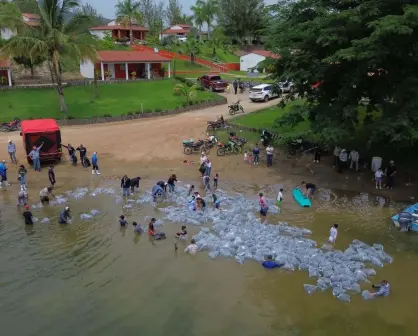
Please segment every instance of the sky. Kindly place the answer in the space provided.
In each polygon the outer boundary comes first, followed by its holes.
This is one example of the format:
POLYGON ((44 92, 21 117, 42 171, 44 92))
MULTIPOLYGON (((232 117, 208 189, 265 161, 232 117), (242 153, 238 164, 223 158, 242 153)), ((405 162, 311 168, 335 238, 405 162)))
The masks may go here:
MULTIPOLYGON (((98 10, 98 12, 102 14, 104 18, 112 19, 114 18, 115 10, 114 11, 115 4, 119 1, 117 0, 82 0, 83 3, 88 3, 98 10)), ((179 0, 183 7, 183 11, 187 13, 190 13, 190 7, 195 4, 196 0, 179 0)), ((272 4, 277 2, 277 0, 264 0, 266 4, 272 4)))

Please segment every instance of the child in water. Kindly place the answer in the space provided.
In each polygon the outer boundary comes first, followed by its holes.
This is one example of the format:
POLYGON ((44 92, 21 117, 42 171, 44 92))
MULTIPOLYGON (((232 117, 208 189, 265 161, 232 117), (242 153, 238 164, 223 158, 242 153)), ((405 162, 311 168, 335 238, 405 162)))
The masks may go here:
POLYGON ((219 209, 220 205, 220 201, 214 193, 212 196, 214 204, 214 208, 217 209, 219 209))
POLYGON ((181 240, 187 240, 188 235, 187 234, 186 226, 182 226, 181 229, 181 231, 177 233, 175 237, 181 240))
POLYGON ((127 225, 127 221, 125 220, 125 216, 123 215, 121 215, 119 220, 119 224, 124 227, 127 225))
POLYGON ((141 225, 138 225, 137 222, 133 222, 132 224, 134 227, 134 232, 137 234, 141 234, 143 233, 143 229, 142 229, 141 225))
POLYGON ((338 224, 333 224, 333 225, 330 230, 330 235, 328 239, 328 242, 332 244, 335 244, 338 233, 338 224))
POLYGON ((218 181, 219 177, 218 173, 216 173, 213 180, 214 184, 212 185, 214 185, 214 189, 216 190, 218 186, 218 181))

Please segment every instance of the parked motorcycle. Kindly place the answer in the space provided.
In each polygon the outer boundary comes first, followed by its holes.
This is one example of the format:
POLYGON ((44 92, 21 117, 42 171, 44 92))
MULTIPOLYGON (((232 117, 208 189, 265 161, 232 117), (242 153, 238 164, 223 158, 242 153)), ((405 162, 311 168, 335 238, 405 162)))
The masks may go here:
POLYGON ((220 156, 224 156, 227 154, 228 154, 232 153, 236 155, 241 153, 242 151, 241 147, 235 145, 235 144, 236 143, 230 142, 227 144, 220 143, 218 144, 217 155, 220 156))
POLYGON ((239 100, 237 102, 228 106, 230 115, 234 115, 234 114, 239 112, 244 113, 245 113, 243 108, 239 100))
POLYGON ((260 142, 266 147, 271 144, 273 139, 273 135, 269 132, 267 130, 263 129, 261 135, 260 142))
POLYGON ((206 151, 204 152, 209 153, 210 149, 202 140, 198 140, 197 142, 194 142, 192 138, 191 140, 184 140, 183 143, 183 149, 185 154, 188 155, 193 154, 191 153, 206 151))
POLYGON ((216 130, 217 129, 226 128, 230 127, 223 121, 207 121, 207 130, 208 132, 212 132, 216 130))
POLYGON ((0 125, 0 131, 5 132, 17 131, 21 129, 21 126, 20 119, 15 118, 12 122, 8 123, 4 123, 0 125))

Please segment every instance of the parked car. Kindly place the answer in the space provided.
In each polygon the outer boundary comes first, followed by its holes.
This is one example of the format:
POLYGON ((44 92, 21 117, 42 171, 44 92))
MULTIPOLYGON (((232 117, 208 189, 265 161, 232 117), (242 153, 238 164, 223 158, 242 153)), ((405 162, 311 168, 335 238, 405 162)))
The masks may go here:
POLYGON ((261 84, 251 88, 249 94, 249 99, 254 102, 255 101, 261 101, 268 102, 270 99, 275 98, 279 96, 279 92, 278 88, 274 89, 273 84, 261 84))
POLYGON ((187 37, 181 35, 177 35, 179 36, 176 36, 176 40, 180 42, 185 42, 187 41, 187 37))
POLYGON ((212 91, 225 91, 227 87, 228 83, 222 79, 219 75, 205 75, 201 77, 200 76, 199 80, 202 86, 212 91))
POLYGON ((291 79, 287 78, 282 81, 281 80, 278 84, 283 94, 284 93, 288 93, 293 92, 294 88, 294 85, 291 79))

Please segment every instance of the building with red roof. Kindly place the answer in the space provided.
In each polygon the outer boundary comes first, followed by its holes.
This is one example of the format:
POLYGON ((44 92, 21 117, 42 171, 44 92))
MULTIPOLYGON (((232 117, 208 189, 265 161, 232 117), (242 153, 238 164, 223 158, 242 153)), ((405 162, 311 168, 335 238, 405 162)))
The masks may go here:
POLYGON ((168 73, 168 77, 171 78, 171 60, 153 51, 147 49, 136 51, 132 50, 128 51, 97 51, 97 60, 94 65, 91 61, 85 61, 80 64, 80 73, 86 78, 94 78, 95 71, 100 80, 113 79, 121 79, 125 80, 141 78, 146 79, 161 77, 163 66, 168 73))
POLYGON ((265 50, 252 50, 254 51, 243 53, 240 57, 240 70, 243 71, 248 71, 257 67, 259 63, 263 61, 268 58, 275 59, 279 59, 281 55, 265 50))
POLYGON ((115 20, 113 20, 106 25, 97 26, 89 28, 90 33, 100 39, 104 38, 106 33, 111 33, 112 38, 115 40, 122 39, 127 38, 125 39, 130 39, 130 33, 132 29, 133 38, 136 40, 141 40, 141 41, 146 39, 146 34, 149 30, 148 28, 141 26, 133 21, 131 27, 123 25, 115 20))
MULTIPOLYGON (((176 24, 174 25, 169 27, 163 30, 159 37, 160 37, 160 40, 170 36, 185 37, 190 33, 193 27, 192 25, 184 24, 176 24)), ((201 35, 207 35, 207 33, 201 31, 201 35)))

